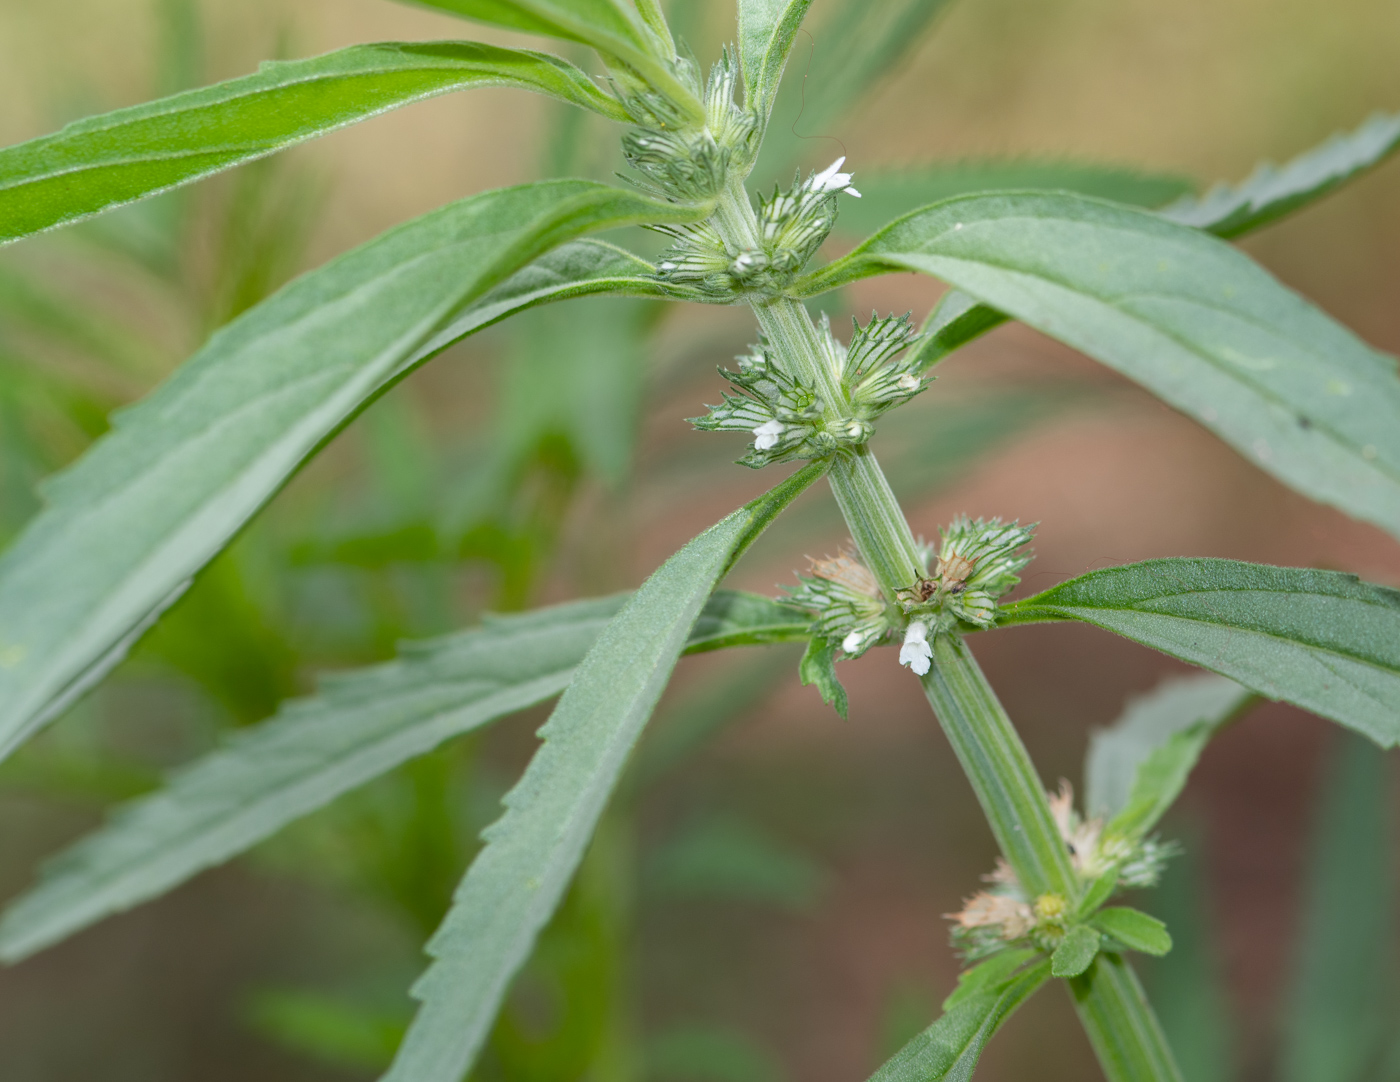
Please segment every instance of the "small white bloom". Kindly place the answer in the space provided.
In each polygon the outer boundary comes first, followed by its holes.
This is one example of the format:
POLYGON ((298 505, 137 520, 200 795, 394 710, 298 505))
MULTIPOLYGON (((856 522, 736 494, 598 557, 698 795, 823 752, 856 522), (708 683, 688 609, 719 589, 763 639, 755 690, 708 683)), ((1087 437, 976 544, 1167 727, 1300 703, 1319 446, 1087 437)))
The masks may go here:
POLYGON ((839 171, 846 159, 843 155, 826 169, 814 176, 810 182, 810 190, 816 193, 822 194, 845 191, 860 199, 860 194, 850 187, 852 174, 839 171))
POLYGON ((755 437, 755 449, 760 450, 767 450, 776 446, 784 431, 784 425, 775 419, 768 421, 752 430, 755 437))
POLYGON ((913 621, 908 625, 899 658, 899 664, 909 666, 912 671, 921 676, 927 674, 931 666, 932 651, 927 639, 928 631, 927 625, 920 621, 913 621))
POLYGON ((919 386, 919 378, 911 373, 906 373, 899 378, 896 385, 903 391, 910 392, 915 391, 919 386))
POLYGON ((866 635, 861 631, 857 630, 853 630, 842 640, 841 649, 848 655, 854 655, 861 651, 865 643, 866 635))

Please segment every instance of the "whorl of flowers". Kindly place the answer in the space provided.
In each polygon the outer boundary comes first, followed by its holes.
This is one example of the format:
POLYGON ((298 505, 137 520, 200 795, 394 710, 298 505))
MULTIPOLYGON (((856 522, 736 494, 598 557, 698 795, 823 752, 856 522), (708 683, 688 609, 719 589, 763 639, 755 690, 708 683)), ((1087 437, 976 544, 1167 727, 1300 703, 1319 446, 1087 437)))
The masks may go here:
MULTIPOLYGON (((1064 935, 1072 911, 1068 900, 1057 894, 1045 894, 1031 900, 1007 862, 999 858, 993 872, 982 879, 991 886, 966 899, 962 911, 944 916, 953 922, 951 937, 955 948, 970 962, 1011 946, 1033 946, 1051 953, 1064 935)), ((1153 886, 1159 881, 1163 865, 1176 849, 1154 837, 1134 841, 1106 832, 1102 819, 1085 820, 1074 808, 1073 788, 1064 780, 1058 793, 1049 795, 1050 807, 1077 880, 1084 889, 1106 875, 1115 875, 1115 886, 1109 897, 1119 891, 1153 886)))
POLYGON ((843 550, 837 556, 818 559, 809 558, 809 576, 798 576, 799 586, 789 590, 791 603, 813 613, 812 633, 837 644, 847 657, 856 658, 885 638, 889 630, 887 605, 871 572, 853 555, 843 550))
MULTIPOLYGON (((757 247, 740 249, 728 247, 707 225, 659 225, 652 227, 678 242, 660 257, 656 275, 663 283, 692 287, 718 298, 744 292, 777 295, 790 285, 828 235, 837 217, 837 196, 843 192, 859 198, 859 193, 850 185, 851 175, 840 171, 844 156, 823 171, 811 174, 804 183, 798 176, 789 192, 774 191, 772 198, 760 197, 757 215, 759 234, 757 247)), ((735 125, 735 138, 741 135, 735 125)))
POLYGON ((752 164, 760 139, 760 127, 756 118, 734 102, 734 92, 739 82, 739 65, 727 48, 712 69, 703 94, 707 118, 704 127, 686 127, 662 104, 639 92, 626 97, 629 109, 647 126, 629 131, 622 139, 624 155, 629 164, 647 179, 638 185, 658 196, 685 202, 701 202, 716 197, 733 175, 745 175, 752 164))
POLYGON ((825 457, 844 447, 865 443, 873 432, 873 427, 857 419, 826 417, 825 405, 811 386, 781 370, 766 347, 761 345, 738 357, 738 372, 720 369, 740 394, 725 394, 721 405, 711 407, 708 416, 690 419, 697 428, 709 431, 747 431, 754 435, 751 451, 738 461, 752 468, 795 459, 825 457))

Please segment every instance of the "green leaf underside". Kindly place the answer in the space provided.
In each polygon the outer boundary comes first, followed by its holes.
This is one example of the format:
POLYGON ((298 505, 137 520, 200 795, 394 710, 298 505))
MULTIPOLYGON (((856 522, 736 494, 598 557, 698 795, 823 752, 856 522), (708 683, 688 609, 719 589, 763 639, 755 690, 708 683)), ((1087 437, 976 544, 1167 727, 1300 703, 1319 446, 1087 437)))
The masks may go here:
POLYGON ((1088 969, 1100 949, 1102 937, 1099 931, 1080 924, 1069 930, 1053 954, 1051 971, 1053 976, 1063 978, 1077 977, 1088 969))
POLYGON ((1085 808, 1089 815, 1108 819, 1111 831, 1138 838, 1152 829, 1179 795, 1206 744, 1223 725, 1237 717, 1256 701, 1255 695, 1232 680, 1210 673, 1169 679, 1148 694, 1131 700, 1122 716, 1109 728, 1092 732, 1085 767, 1085 808))
POLYGON ((463 42, 362 44, 311 59, 265 63, 256 74, 76 122, 54 134, 0 150, 0 244, 178 186, 412 102, 469 87, 499 85, 535 90, 586 107, 617 120, 628 119, 620 104, 597 88, 584 72, 549 54, 463 42))
POLYGON ((824 472, 825 464, 812 464, 689 543, 666 563, 631 598, 589 652, 540 735, 543 741, 519 783, 504 799, 505 814, 482 835, 486 842, 455 894, 452 909, 427 946, 435 961, 412 990, 422 1004, 386 1079, 419 1082, 457 1082, 472 1063, 511 980, 564 893, 630 753, 660 695, 705 599, 739 554, 779 511, 824 472))
POLYGON ((836 262, 798 281, 797 292, 807 297, 869 275, 899 270, 927 273, 1116 369, 1216 433, 1253 462, 1305 494, 1400 535, 1400 389, 1394 359, 1373 349, 1223 242, 1148 213, 1072 195, 1004 193, 951 199, 897 221, 836 262))
POLYGON ((302 277, 215 334, 173 377, 141 403, 114 416, 114 429, 73 466, 46 484, 47 507, 0 560, 0 754, 5 754, 115 665, 130 642, 317 448, 389 384, 450 341, 531 304, 594 291, 646 292, 643 264, 608 246, 569 247, 514 280, 509 277, 548 249, 588 231, 693 212, 587 181, 550 181, 475 195, 410 222, 302 277))
POLYGON ((1232 679, 1267 698, 1287 701, 1360 732, 1386 748, 1400 742, 1400 592, 1370 584, 1341 572, 1273 567, 1220 559, 1175 558, 1155 560, 1092 572, 1003 609, 1007 625, 1069 618, 1090 623, 1232 679))
POLYGON ((1050 978, 1050 959, 1044 959, 995 982, 977 982, 970 991, 960 987, 945 1007, 945 1013, 922 1033, 911 1041, 871 1076, 869 1082, 966 1082, 971 1079, 981 1052, 1002 1023, 1050 978))
POLYGON ((1238 185, 1218 184, 1200 198, 1186 198, 1164 208, 1160 213, 1174 221, 1206 230, 1229 239, 1267 224, 1327 194, 1392 154, 1400 144, 1400 115, 1376 113, 1352 132, 1340 133, 1279 167, 1265 162, 1238 185))
POLYGON ((1127 167, 1088 162, 1012 158, 954 161, 902 168, 896 171, 862 170, 855 180, 863 199, 843 200, 836 228, 842 232, 866 235, 909 212, 950 198, 993 191, 1024 190, 1065 191, 1145 208, 1161 207, 1195 190, 1195 182, 1185 177, 1147 173, 1127 167))
MULTIPOLYGON (((488 617, 484 627, 402 647, 398 661, 326 679, 317 696, 287 703, 273 720, 238 734, 231 743, 174 774, 164 789, 122 808, 110 824, 76 844, 47 865, 40 884, 9 906, 0 924, 0 958, 13 963, 107 916, 164 893, 204 869, 222 863, 339 796, 462 733, 561 693, 588 649, 630 595, 624 594, 557 606, 518 616, 488 617)), ((758 595, 721 591, 710 597, 689 633, 687 652, 805 637, 807 621, 789 609, 758 595)))
POLYGON ((738 0, 738 48, 744 79, 746 108, 765 120, 771 109, 798 30, 812 0, 738 0))
POLYGON ((1170 951, 1172 944, 1171 938, 1163 922, 1141 911, 1127 907, 1109 907, 1099 911, 1093 918, 1094 926, 1128 948, 1155 956, 1162 956, 1170 951))

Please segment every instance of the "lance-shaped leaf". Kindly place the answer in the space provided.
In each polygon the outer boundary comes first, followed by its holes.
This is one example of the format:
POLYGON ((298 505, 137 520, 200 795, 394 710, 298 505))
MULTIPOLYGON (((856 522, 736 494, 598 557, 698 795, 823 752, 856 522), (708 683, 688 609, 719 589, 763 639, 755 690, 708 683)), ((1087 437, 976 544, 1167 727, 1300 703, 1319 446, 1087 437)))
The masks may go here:
POLYGON ((772 518, 825 471, 825 464, 811 464, 693 540, 668 561, 632 597, 589 652, 540 735, 543 741, 519 783, 504 799, 506 813, 483 834, 486 841, 456 893, 451 910, 427 947, 435 961, 412 990, 422 1005, 386 1078, 416 1082, 457 1082, 471 1065, 513 977, 564 894, 630 753, 667 682, 692 625, 717 581, 772 518))
MULTIPOLYGON (((1158 211, 1163 217, 1227 238, 1236 238, 1312 203, 1381 161, 1400 145, 1400 116, 1376 114, 1354 132, 1338 134, 1280 167, 1262 164, 1239 186, 1219 184, 1202 197, 1185 196, 1158 211)), ((1006 315, 953 289, 944 297, 924 328, 926 366, 1008 320, 1006 315)), ((1160 206, 1153 196, 1156 178, 1147 178, 1144 187, 1095 188, 1092 180, 1050 186, 1031 174, 988 187, 1017 188, 1058 187, 1119 202, 1145 206, 1160 206), (1143 198, 1132 198, 1135 190, 1143 198)), ((866 197, 855 214, 866 213, 878 203, 882 178, 861 176, 861 188, 866 197)), ((926 203, 961 193, 947 190, 927 195, 926 203)), ((845 224, 854 228, 851 209, 848 203, 843 213, 845 224)), ((884 221, 911 208, 911 204, 880 219, 884 221)), ((880 223, 872 221, 867 228, 876 229, 880 223)))
POLYGON ((1219 236, 1233 238, 1269 223, 1325 195, 1386 158, 1400 146, 1400 114, 1375 114, 1353 132, 1340 133, 1279 167, 1263 162, 1239 185, 1218 184, 1200 198, 1184 198, 1160 211, 1171 220, 1211 231, 1219 236))
MULTIPOLYGON (((204 869, 222 863, 339 796, 471 729, 553 697, 566 687, 574 670, 629 594, 565 604, 522 615, 488 618, 482 628, 403 646, 396 661, 324 680, 317 696, 286 703, 273 720, 239 733, 224 747, 179 770, 163 789, 121 808, 110 823, 50 861, 38 886, 11 904, 0 922, 0 958, 13 963, 103 918, 160 895, 204 869)), ((757 595, 720 591, 711 597, 691 629, 685 648, 692 653, 734 645, 805 637, 808 621, 799 613, 757 595)))
POLYGON ((704 111, 691 88, 676 77, 673 44, 652 31, 625 0, 407 0, 412 3, 441 10, 486 24, 585 43, 605 56, 622 60, 692 119, 703 123, 704 111))
POLYGON ((1093 624, 1234 680, 1266 698, 1287 701, 1363 733, 1385 748, 1400 743, 1400 593, 1339 572, 1274 567, 1220 559, 1172 558, 1095 571, 1003 608, 1004 623, 1017 624, 1069 619, 1093 624))
POLYGON ((1050 978, 1050 960, 1043 958, 1018 970, 1014 968, 1033 956, 1033 952, 1007 952, 965 973, 956 992, 944 1004, 945 1013, 874 1073, 868 1082, 967 1082, 971 1079, 982 1050, 1003 1022, 1050 978))
POLYGON ((925 272, 1111 366, 1212 430, 1256 464, 1308 496, 1400 534, 1400 384, 1394 359, 1373 349, 1225 243, 1152 214, 1072 195, 1007 193, 957 198, 908 215, 882 230, 847 256, 799 281, 797 291, 806 297, 866 276, 897 270, 925 272))
POLYGON ((1127 837, 1139 837, 1151 829, 1177 799, 1206 744, 1221 728, 1252 706, 1257 697, 1234 681, 1212 674, 1170 678, 1151 692, 1131 700, 1121 717, 1108 728, 1092 732, 1085 767, 1085 809, 1090 816, 1111 820, 1110 830, 1127 837))
POLYGON ((76 122, 53 134, 0 150, 0 244, 178 186, 414 101, 476 86, 501 85, 537 90, 591 109, 615 120, 629 119, 621 104, 598 89, 585 73, 560 58, 541 53, 464 42, 362 44, 310 59, 264 63, 256 74, 76 122))
POLYGON ((861 235, 875 231, 900 216, 945 199, 991 191, 1030 190, 1065 191, 1147 208, 1161 207, 1195 190, 1195 182, 1185 177, 1148 173, 1128 167, 1089 162, 1011 158, 955 161, 889 170, 861 170, 855 179, 863 199, 843 201, 836 227, 839 231, 861 235))
POLYGON ((812 0, 740 0, 738 8, 738 46, 745 87, 745 104, 749 110, 765 120, 772 108, 795 38, 812 0))
MULTIPOLYGON (((459 201, 388 233, 296 281, 221 330, 171 379, 139 405, 115 415, 115 428, 72 467, 45 486, 48 505, 0 560, 0 756, 11 749, 114 665, 130 642, 313 452, 388 384, 453 338, 534 302, 596 288, 588 282, 558 277, 581 269, 582 251, 517 283, 501 283, 546 250, 583 232, 694 212, 587 181, 553 181, 490 192, 459 201)), ((614 249, 587 250, 610 258, 609 276, 619 273, 614 249)))

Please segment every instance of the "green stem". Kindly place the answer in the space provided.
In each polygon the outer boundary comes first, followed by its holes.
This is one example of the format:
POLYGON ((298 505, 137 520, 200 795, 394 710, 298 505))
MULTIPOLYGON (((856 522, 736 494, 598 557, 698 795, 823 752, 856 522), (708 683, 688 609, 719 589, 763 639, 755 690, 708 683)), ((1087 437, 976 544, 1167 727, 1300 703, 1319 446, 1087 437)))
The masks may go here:
MULTIPOLYGON (((1051 891, 1074 901, 1080 890, 1040 780, 1020 737, 967 647, 957 634, 938 634, 933 645, 933 665, 923 681, 926 694, 972 784, 1006 860, 1032 898, 1051 891)), ((1181 1082, 1155 1017, 1131 969, 1117 955, 1100 955, 1087 974, 1071 984, 1079 1012, 1109 1082, 1181 1082)), ((873 454, 864 446, 837 456, 827 477, 859 551, 890 601, 926 573, 908 523, 873 454)), ((838 374, 804 307, 790 298, 755 299, 751 306, 778 363, 816 388, 831 419, 839 419, 847 403, 838 374)), ((721 196, 712 222, 729 246, 741 250, 759 247, 757 223, 746 192, 737 181, 721 196)))
POLYGON ((1101 953, 1085 974, 1069 982, 1069 987, 1082 1023, 1109 1082, 1181 1082, 1181 1075, 1162 1031, 1134 971, 1126 960, 1117 954, 1101 953))
POLYGON ((1044 790, 1026 748, 966 644, 955 634, 938 634, 933 644, 933 664, 922 680, 925 693, 975 791, 1004 856, 1031 898, 1054 892, 1073 902, 1078 891, 1067 848, 1054 821, 1044 790))

